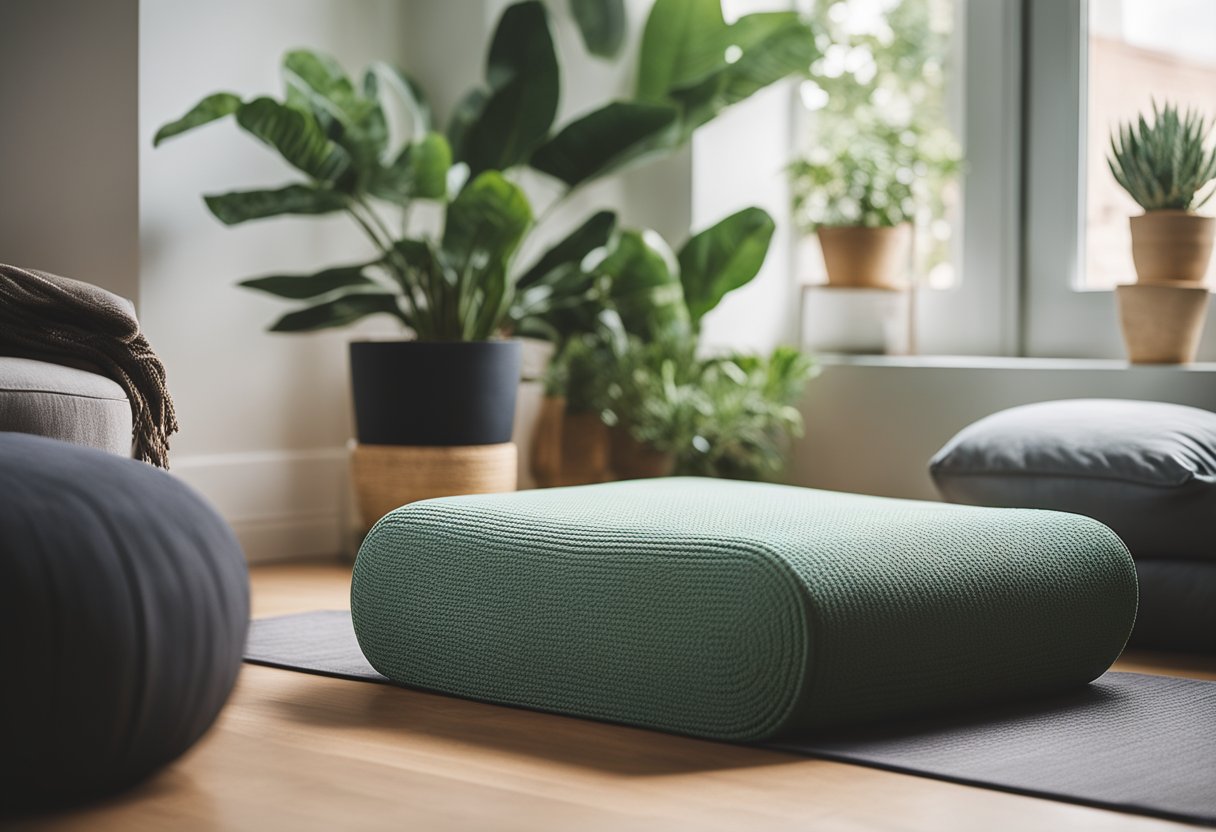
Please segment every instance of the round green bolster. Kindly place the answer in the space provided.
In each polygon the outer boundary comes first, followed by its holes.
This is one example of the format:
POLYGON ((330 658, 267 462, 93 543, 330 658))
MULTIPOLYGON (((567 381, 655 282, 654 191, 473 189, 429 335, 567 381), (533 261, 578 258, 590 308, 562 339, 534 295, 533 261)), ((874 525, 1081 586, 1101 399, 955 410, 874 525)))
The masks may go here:
POLYGON ((674 478, 425 501, 400 508, 379 521, 360 549, 352 586, 352 615, 361 647, 375 669, 399 683, 477 699, 721 739, 756 740, 846 724, 1016 699, 1086 683, 1102 673, 1123 649, 1137 609, 1135 574, 1127 549, 1105 525, 1075 515, 1031 510, 990 509, 885 499, 763 484, 674 478))

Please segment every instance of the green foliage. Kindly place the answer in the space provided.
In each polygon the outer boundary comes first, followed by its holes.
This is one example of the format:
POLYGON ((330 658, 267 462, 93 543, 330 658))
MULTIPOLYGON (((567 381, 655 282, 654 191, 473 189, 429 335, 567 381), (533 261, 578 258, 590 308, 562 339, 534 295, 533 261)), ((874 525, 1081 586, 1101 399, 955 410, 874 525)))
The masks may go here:
POLYGON ((470 92, 459 107, 459 115, 448 132, 456 161, 468 164, 473 175, 488 170, 504 170, 527 161, 533 151, 547 136, 557 111, 559 95, 559 70, 544 5, 538 0, 527 0, 507 7, 498 23, 487 58, 486 87, 470 92))
POLYGON ((812 65, 813 81, 804 83, 804 98, 813 108, 805 156, 790 166, 796 223, 807 232, 821 225, 890 226, 910 222, 934 232, 917 245, 921 269, 928 269, 949 258, 949 226, 932 221, 945 217, 954 198, 962 157, 947 124, 947 76, 955 0, 891 0, 871 16, 846 0, 821 0, 811 13, 824 56, 812 65))
POLYGON ((1207 147, 1212 123, 1200 113, 1189 108, 1182 114, 1175 104, 1167 103, 1160 107, 1153 101, 1153 121, 1150 125, 1142 114, 1136 122, 1122 123, 1111 135, 1111 151, 1108 162, 1115 179, 1145 211, 1171 210, 1190 211, 1199 209, 1211 198, 1216 189, 1202 190, 1216 178, 1216 149, 1207 147))
POLYGON ((569 0, 569 7, 578 26, 585 46, 590 53, 602 58, 611 58, 616 56, 622 47, 627 28, 626 12, 623 0, 569 0))
MULTIPOLYGON (((664 242, 651 232, 619 229, 613 212, 599 211, 530 265, 518 268, 514 257, 535 224, 531 204, 510 173, 526 163, 566 185, 560 197, 632 163, 680 147, 696 126, 762 86, 804 69, 815 51, 809 28, 793 14, 750 15, 729 26, 722 20, 718 0, 658 0, 652 11, 640 60, 639 100, 610 102, 554 131, 561 79, 546 9, 541 0, 522 0, 504 10, 489 46, 484 83, 465 96, 444 128, 436 125, 420 87, 398 68, 376 62, 356 85, 334 58, 304 49, 283 56, 284 97, 243 100, 231 93, 213 94, 157 133, 155 143, 232 115, 239 126, 271 148, 303 175, 303 182, 205 197, 209 209, 226 225, 284 215, 343 213, 360 226, 376 249, 376 258, 360 266, 338 266, 310 275, 274 275, 243 281, 242 286, 306 305, 279 319, 275 331, 301 331, 348 324, 367 314, 391 314, 425 340, 483 339, 509 330, 567 342, 597 331, 607 314, 635 335, 685 334, 728 292, 751 279, 764 261, 772 221, 756 210, 737 215, 690 241, 679 261, 664 242), (437 240, 408 236, 406 216, 418 199, 443 203, 443 229, 437 240), (387 115, 401 111, 408 117, 404 130, 387 115), (697 40, 704 20, 713 48, 697 40), (387 208, 402 215, 390 222, 381 215, 387 208)), ((589 52, 603 56, 618 50, 625 28, 622 0, 568 0, 589 52)))
POLYGON ((771 217, 761 209, 750 206, 692 237, 681 250, 678 259, 683 295, 692 327, 697 327, 702 317, 718 305, 726 294, 749 283, 759 271, 766 257, 775 225, 771 217))
POLYGON ((628 430, 634 439, 675 456, 677 474, 763 480, 778 475, 784 467, 789 441, 804 430, 797 405, 817 369, 811 360, 791 348, 778 348, 768 357, 736 355, 706 359, 697 358, 694 339, 666 338, 648 342, 633 337, 615 347, 613 363, 596 404, 603 408, 606 422, 628 430))
POLYGON ((687 139, 695 128, 712 119, 725 108, 744 99, 768 85, 794 74, 805 74, 819 53, 812 28, 798 15, 791 12, 757 13, 743 16, 730 25, 725 22, 718 0, 656 0, 644 30, 640 54, 636 96, 640 100, 673 104, 680 109, 679 128, 672 142, 677 144, 687 139))

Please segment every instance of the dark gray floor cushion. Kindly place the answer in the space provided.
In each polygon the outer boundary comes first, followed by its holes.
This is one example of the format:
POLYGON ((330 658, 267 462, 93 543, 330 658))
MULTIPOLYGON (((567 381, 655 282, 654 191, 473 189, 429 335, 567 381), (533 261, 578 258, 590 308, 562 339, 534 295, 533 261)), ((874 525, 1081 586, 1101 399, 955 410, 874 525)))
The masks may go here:
POLYGON ((1041 508, 1079 513, 1102 521, 1120 535, 1136 559, 1159 558, 1216 562, 1216 545, 1211 537, 1216 510, 1216 414, 1195 408, 1161 403, 1119 400, 1066 400, 1017 407, 988 416, 960 432, 931 460, 930 471, 942 495, 952 502, 989 506, 1041 508))
POLYGON ((1174 650, 1191 652, 1216 653, 1216 563, 1154 559, 1145 558, 1136 562, 1140 588, 1140 602, 1135 627, 1130 645, 1137 648, 1174 650))
POLYGON ((55 808, 104 795, 136 782, 188 749, 212 724, 235 682, 248 625, 249 599, 247 568, 240 548, 224 521, 197 495, 171 475, 146 464, 51 439, 0 432, 0 741, 0 811, 55 808))

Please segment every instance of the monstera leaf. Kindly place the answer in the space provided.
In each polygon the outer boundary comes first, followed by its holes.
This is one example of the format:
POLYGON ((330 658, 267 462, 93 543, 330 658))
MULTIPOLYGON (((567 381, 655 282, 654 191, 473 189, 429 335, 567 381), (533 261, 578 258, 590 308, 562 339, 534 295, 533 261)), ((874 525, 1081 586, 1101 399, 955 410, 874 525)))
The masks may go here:
POLYGON ((273 190, 251 190, 204 196, 205 204, 217 218, 227 226, 253 220, 288 214, 311 215, 324 214, 344 210, 347 206, 346 196, 330 189, 296 184, 273 190))
POLYGON ((671 105, 635 102, 613 102, 569 124, 536 151, 531 160, 532 167, 560 180, 572 188, 620 169, 629 163, 672 145, 677 133, 678 110, 671 105))
POLYGON ((696 329, 705 313, 716 307, 726 294, 750 282, 759 271, 766 257, 775 225, 771 217, 762 209, 751 207, 732 215, 694 236, 684 245, 679 254, 680 278, 691 324, 696 329))
POLYGON ((486 70, 487 87, 471 92, 458 107, 448 134, 456 161, 468 163, 472 175, 488 170, 504 170, 527 161, 533 150, 547 136, 557 110, 559 94, 559 70, 544 5, 538 0, 529 0, 508 7, 500 19, 489 52, 486 70))
POLYGON ((626 12, 623 0, 569 0, 570 10, 580 31, 585 46, 591 54, 604 58, 615 57, 623 44, 627 26, 626 12))

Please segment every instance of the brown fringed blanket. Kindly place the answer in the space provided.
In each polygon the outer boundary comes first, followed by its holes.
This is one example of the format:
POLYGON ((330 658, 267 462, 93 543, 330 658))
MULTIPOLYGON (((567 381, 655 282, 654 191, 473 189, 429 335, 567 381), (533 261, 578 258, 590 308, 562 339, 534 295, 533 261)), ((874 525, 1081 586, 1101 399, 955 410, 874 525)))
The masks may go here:
POLYGON ((174 407, 166 385, 164 367, 141 332, 138 321, 129 302, 96 286, 40 271, 0 264, 0 354, 16 355, 85 369, 110 377, 124 388, 132 407, 134 456, 158 466, 168 467, 169 436, 178 430, 174 407))

